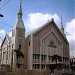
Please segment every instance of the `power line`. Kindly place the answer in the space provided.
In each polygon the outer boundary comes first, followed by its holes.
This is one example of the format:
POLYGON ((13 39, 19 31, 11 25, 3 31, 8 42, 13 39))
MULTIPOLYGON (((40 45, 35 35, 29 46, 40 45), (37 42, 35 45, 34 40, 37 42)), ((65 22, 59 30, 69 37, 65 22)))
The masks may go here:
POLYGON ((2 27, 0 27, 2 29, 7 30, 5 31, 10 32, 10 30, 5 29, 2 27))
POLYGON ((11 0, 7 1, 6 3, 0 7, 0 9, 7 5, 11 0))
MULTIPOLYGON (((13 30, 11 28, 13 27, 12 26, 2 22, 0 22, 2 24, 8 26, 6 27, 11 27, 10 29, 13 30)), ((11 31, 5 28, 0 26, 0 28, 6 30, 8 32, 9 32, 11 31)))
MULTIPOLYGON (((9 30, 5 28, 0 26, 0 28, 6 30, 7 32, 11 32, 9 30)), ((12 27, 12 26, 2 22, 0 22, 2 24, 7 26, 12 27)))
POLYGON ((0 22, 2 24, 7 26, 12 27, 12 26, 2 22, 0 22))

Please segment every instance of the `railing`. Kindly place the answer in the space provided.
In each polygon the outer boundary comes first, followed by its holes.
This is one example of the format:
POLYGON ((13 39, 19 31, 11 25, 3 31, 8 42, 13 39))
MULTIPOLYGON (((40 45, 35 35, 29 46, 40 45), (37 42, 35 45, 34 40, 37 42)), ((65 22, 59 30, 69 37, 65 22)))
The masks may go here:
POLYGON ((33 63, 40 63, 40 59, 35 59, 34 58, 33 63))

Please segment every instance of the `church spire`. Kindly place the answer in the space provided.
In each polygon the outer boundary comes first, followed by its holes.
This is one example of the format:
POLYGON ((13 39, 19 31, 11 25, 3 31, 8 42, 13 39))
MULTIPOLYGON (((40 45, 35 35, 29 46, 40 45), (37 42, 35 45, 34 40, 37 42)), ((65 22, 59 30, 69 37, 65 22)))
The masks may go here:
POLYGON ((18 17, 16 21, 15 25, 13 29, 20 28, 21 28, 25 29, 23 20, 22 19, 22 0, 20 0, 20 5, 18 13, 17 12, 18 17))
POLYGON ((22 5, 22 0, 20 0, 20 8, 22 5))
POLYGON ((62 22, 62 14, 61 16, 61 24, 60 29, 63 34, 64 34, 64 28, 62 22))
POLYGON ((20 6, 17 16, 18 14, 18 19, 22 19, 22 0, 20 0, 20 6))

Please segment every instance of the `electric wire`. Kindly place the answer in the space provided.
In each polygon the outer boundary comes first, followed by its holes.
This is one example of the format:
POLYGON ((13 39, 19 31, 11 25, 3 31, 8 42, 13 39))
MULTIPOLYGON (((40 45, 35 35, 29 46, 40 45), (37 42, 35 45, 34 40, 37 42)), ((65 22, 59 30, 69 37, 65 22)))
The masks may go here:
POLYGON ((12 26, 2 22, 0 22, 2 24, 10 27, 14 27, 12 26))
POLYGON ((11 31, 0 26, 0 30, 3 29, 7 31, 8 32, 9 32, 11 31))
MULTIPOLYGON (((1 24, 7 26, 8 28, 9 26, 11 30, 12 26, 2 22, 0 22, 1 24)), ((5 28, 0 26, 0 29, 3 29, 7 31, 8 32, 9 32, 11 31, 5 28)))
POLYGON ((11 0, 7 1, 6 3, 0 7, 0 9, 7 5, 11 0))

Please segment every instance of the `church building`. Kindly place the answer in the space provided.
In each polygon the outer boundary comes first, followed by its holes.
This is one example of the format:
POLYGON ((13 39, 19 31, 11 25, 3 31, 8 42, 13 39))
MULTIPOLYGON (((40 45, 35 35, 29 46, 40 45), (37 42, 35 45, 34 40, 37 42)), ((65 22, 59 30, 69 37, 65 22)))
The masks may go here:
POLYGON ((46 69, 60 69, 65 68, 63 69, 68 69, 70 65, 70 61, 69 48, 69 42, 68 42, 64 32, 64 28, 62 23, 62 19, 61 21, 61 25, 60 30, 58 27, 55 22, 53 18, 49 21, 48 21, 43 25, 35 30, 34 30, 28 34, 27 32, 26 34, 26 30, 22 17, 22 8, 21 4, 17 15, 18 17, 13 28, 12 29, 12 37, 9 37, 7 33, 1 45, 1 64, 9 65, 14 71, 16 67, 17 68, 22 68, 30 70, 35 69, 33 70, 41 69, 39 70, 46 69))

